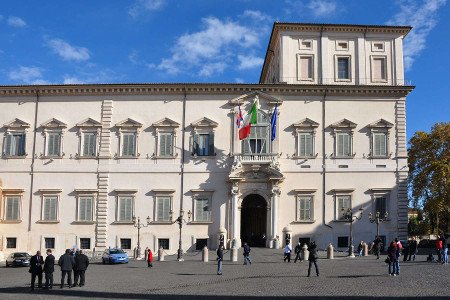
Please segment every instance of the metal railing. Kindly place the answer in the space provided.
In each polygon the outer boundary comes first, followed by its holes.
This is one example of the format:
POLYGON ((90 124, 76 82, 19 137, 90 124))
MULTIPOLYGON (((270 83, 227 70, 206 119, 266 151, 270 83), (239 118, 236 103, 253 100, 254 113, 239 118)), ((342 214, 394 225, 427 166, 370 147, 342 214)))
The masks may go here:
POLYGON ((412 80, 403 79, 399 79, 393 80, 391 79, 383 81, 373 81, 372 78, 366 78, 356 77, 348 79, 327 78, 323 78, 308 80, 301 80, 297 77, 283 77, 273 82, 268 82, 266 83, 285 84, 293 84, 316 85, 368 85, 379 86, 377 85, 386 86, 412 86, 412 80))
POLYGON ((235 162, 238 162, 243 164, 248 163, 256 163, 254 162, 261 163, 269 163, 276 162, 278 157, 278 154, 264 154, 260 153, 262 154, 238 154, 234 156, 235 160, 235 162))

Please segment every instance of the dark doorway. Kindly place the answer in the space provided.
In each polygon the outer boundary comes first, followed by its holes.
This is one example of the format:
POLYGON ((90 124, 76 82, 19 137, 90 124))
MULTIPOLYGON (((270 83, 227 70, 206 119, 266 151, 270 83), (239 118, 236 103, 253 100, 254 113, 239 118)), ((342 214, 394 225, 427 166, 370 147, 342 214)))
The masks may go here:
POLYGON ((244 198, 241 208, 241 237, 242 245, 245 241, 252 247, 265 247, 266 245, 267 212, 267 204, 265 200, 262 196, 256 194, 252 194, 244 198))

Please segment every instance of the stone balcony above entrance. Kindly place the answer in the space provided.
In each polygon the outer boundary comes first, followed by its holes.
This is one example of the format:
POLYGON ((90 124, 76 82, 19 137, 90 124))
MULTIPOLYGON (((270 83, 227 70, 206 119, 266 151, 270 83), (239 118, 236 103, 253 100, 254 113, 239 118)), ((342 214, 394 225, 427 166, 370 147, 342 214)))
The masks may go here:
POLYGON ((278 154, 272 153, 270 154, 238 154, 234 155, 234 160, 232 169, 234 170, 240 168, 244 165, 269 165, 277 169, 279 169, 278 154))

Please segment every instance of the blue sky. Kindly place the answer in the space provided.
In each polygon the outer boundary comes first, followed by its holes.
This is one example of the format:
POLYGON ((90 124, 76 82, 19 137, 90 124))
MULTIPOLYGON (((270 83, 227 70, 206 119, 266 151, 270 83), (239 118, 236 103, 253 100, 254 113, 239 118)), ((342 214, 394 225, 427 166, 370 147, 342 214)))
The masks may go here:
POLYGON ((76 1, 56 0, 36 1, 35 0, 4 1, 0 9, 0 85, 23 84, 183 82, 235 82, 254 83, 258 81, 263 60, 273 22, 305 22, 410 25, 415 26, 405 41, 406 78, 416 85, 416 89, 407 99, 407 121, 408 139, 416 130, 428 131, 435 122, 450 121, 450 78, 450 9, 447 0, 379 0, 375 1, 347 0, 189 0, 82 0, 76 1))

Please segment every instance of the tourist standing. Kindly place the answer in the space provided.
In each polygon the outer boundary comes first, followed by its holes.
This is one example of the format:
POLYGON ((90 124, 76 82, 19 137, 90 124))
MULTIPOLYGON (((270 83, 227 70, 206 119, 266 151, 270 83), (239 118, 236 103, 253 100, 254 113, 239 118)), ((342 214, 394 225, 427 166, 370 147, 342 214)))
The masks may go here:
POLYGON ((250 246, 246 243, 244 243, 243 250, 244 261, 244 265, 251 264, 250 252, 251 250, 250 246))
POLYGON ((416 238, 414 237, 413 237, 410 242, 409 250, 409 254, 408 261, 412 261, 411 260, 412 257, 414 262, 415 260, 418 248, 418 243, 416 238))
POLYGON ((89 260, 87 256, 81 251, 83 250, 79 250, 76 255, 75 258, 75 270, 76 270, 74 278, 74 282, 73 287, 75 287, 78 283, 78 279, 80 279, 79 286, 81 287, 85 285, 85 273, 87 269, 89 264, 89 260))
POLYGON ((362 241, 358 244, 357 253, 358 251, 358 256, 361 257, 362 257, 363 252, 363 248, 364 242, 362 241))
POLYGON ((60 288, 62 289, 64 285, 65 276, 67 275, 67 281, 69 288, 72 286, 72 271, 75 265, 75 261, 73 255, 71 255, 71 253, 70 249, 66 249, 65 254, 62 255, 59 259, 58 264, 61 268, 61 273, 62 271, 61 278, 61 283, 60 288))
POLYGON ((438 257, 438 262, 442 262, 442 254, 443 244, 441 239, 438 239, 436 242, 436 250, 438 257))
POLYGON ((55 258, 52 253, 52 249, 47 249, 47 256, 44 263, 45 283, 45 289, 52 289, 53 287, 53 276, 54 270, 55 258))
POLYGON ((444 234, 442 234, 440 238, 440 239, 442 246, 442 263, 444 264, 448 264, 448 247, 447 240, 444 234))
POLYGON ((382 245, 382 241, 380 237, 378 235, 375 240, 373 242, 373 246, 372 246, 374 253, 377 257, 378 260, 380 258, 380 254, 382 245))
POLYGON ((42 288, 42 277, 44 261, 40 251, 37 251, 35 255, 31 257, 30 264, 29 273, 31 273, 31 290, 34 290, 36 277, 38 277, 38 288, 42 288))
POLYGON ((294 250, 296 255, 295 260, 294 258, 294 262, 295 264, 298 259, 301 263, 302 260, 301 255, 302 247, 301 249, 301 244, 299 241, 298 244, 296 246, 294 250))
POLYGON ((145 251, 148 251, 147 258, 148 267, 153 267, 153 254, 151 250, 152 249, 149 249, 145 251))
POLYGON ((287 259, 288 264, 290 262, 291 258, 292 246, 291 248, 290 242, 287 242, 287 243, 284 249, 284 261, 285 263, 287 259))
POLYGON ((308 259, 309 263, 308 270, 308 275, 306 276, 310 277, 310 276, 311 269, 313 262, 316 270, 316 275, 319 276, 319 270, 317 262, 318 258, 318 254, 317 247, 315 243, 316 242, 311 242, 308 248, 309 253, 309 257, 308 259))
POLYGON ((399 256, 399 250, 396 241, 392 241, 389 247, 388 248, 387 252, 389 260, 389 275, 391 276, 395 276, 399 275, 399 264, 398 260, 399 256))
POLYGON ((224 246, 222 245, 220 245, 217 251, 217 258, 218 264, 217 275, 222 275, 223 255, 224 255, 223 250, 224 250, 224 246))

